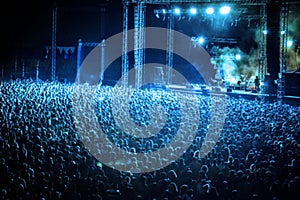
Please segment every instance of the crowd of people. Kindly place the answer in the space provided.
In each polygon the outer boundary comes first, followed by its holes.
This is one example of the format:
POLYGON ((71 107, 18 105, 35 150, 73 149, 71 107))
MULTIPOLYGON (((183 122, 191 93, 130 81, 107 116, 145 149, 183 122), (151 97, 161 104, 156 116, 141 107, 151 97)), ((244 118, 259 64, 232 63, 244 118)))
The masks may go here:
MULTIPOLYGON (((74 121, 73 104, 74 84, 54 82, 38 82, 30 80, 1 81, 0 100, 1 123, 0 130, 0 199, 93 199, 97 200, 112 199, 133 200, 137 199, 154 200, 173 200, 224 199, 229 200, 240 199, 259 200, 300 199, 300 107, 283 103, 269 102, 262 100, 248 100, 241 98, 226 97, 226 116, 222 132, 213 149, 203 158, 199 158, 199 149, 209 126, 211 111, 210 96, 198 94, 200 115, 199 125, 193 142, 183 155, 165 167, 160 169, 144 173, 135 173, 117 170, 100 162, 89 150, 83 142, 74 121)), ((115 108, 117 112, 122 112, 124 108, 129 107, 131 119, 137 124, 141 125, 149 123, 149 111, 153 105, 153 101, 162 105, 167 113, 166 125, 153 137, 142 139, 137 139, 121 130, 116 123, 112 114, 111 100, 112 86, 101 86, 95 98, 96 112, 99 123, 112 143, 126 151, 147 153, 152 151, 156 151, 169 143, 175 136, 182 117, 193 118, 193 106, 190 110, 191 114, 182 114, 177 100, 168 92, 163 92, 154 90, 139 92, 130 99, 128 106, 119 101, 120 106, 115 108), (154 96, 159 93, 160 97, 154 96)), ((181 94, 187 96, 181 101, 188 101, 188 94, 181 94)), ((126 91, 119 90, 121 97, 126 91)), ((85 116, 84 109, 81 114, 85 116)))

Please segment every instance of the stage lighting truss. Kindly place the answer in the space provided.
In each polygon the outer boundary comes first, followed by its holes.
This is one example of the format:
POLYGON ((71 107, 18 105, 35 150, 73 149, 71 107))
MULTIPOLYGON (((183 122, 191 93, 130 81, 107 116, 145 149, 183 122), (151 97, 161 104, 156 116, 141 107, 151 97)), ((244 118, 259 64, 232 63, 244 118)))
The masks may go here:
POLYGON ((228 45, 236 45, 238 43, 237 39, 233 38, 227 38, 211 37, 209 38, 202 35, 198 36, 195 36, 191 37, 191 41, 193 42, 194 46, 200 45, 201 46, 205 48, 208 48, 210 46, 221 46, 225 44, 228 45))
MULTIPOLYGON (((142 2, 146 3, 147 4, 160 4, 177 3, 232 3, 250 5, 248 4, 254 5, 252 4, 258 5, 258 4, 260 5, 267 2, 269 0, 129 0, 129 2, 133 3, 142 2)), ((127 1, 128 2, 128 0, 127 1)))
POLYGON ((255 6, 251 8, 239 6, 231 4, 227 4, 213 5, 214 4, 201 5, 197 5, 183 6, 162 7, 159 9, 154 9, 154 13, 157 18, 165 20, 167 15, 171 15, 175 16, 178 20, 185 19, 189 20, 194 19, 199 19, 203 21, 207 21, 210 22, 214 20, 223 20, 223 21, 227 20, 231 26, 237 26, 239 21, 243 20, 248 22, 248 28, 253 24, 252 22, 258 26, 261 19, 260 10, 259 6, 255 6))

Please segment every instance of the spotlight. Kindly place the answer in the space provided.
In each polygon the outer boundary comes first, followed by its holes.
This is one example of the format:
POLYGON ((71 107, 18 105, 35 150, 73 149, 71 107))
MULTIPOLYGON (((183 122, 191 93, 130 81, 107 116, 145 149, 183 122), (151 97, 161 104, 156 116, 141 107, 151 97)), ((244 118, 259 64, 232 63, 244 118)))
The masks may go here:
POLYGON ((210 15, 214 13, 214 8, 210 7, 206 9, 206 13, 210 15))
POLYGON ((238 54, 235 56, 236 60, 240 60, 241 59, 241 55, 239 54, 238 54))
POLYGON ((190 14, 194 15, 197 14, 197 9, 195 8, 190 8, 190 14))
POLYGON ((201 36, 198 40, 199 45, 200 44, 203 44, 205 41, 206 40, 202 37, 201 36))
POLYGON ((180 8, 175 8, 174 11, 175 14, 180 15, 181 11, 180 8))
POLYGON ((287 47, 291 47, 292 46, 294 42, 290 40, 288 40, 287 43, 287 47))
POLYGON ((220 13, 223 15, 229 14, 231 10, 232 9, 228 6, 224 6, 220 8, 220 13))

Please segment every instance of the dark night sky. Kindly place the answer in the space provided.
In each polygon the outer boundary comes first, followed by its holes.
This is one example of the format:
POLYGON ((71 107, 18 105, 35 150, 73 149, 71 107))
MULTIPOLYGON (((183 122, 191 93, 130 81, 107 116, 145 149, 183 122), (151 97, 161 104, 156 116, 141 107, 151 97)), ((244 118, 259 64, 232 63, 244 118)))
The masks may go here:
MULTIPOLYGON (((37 52, 29 52, 34 49, 38 50, 48 45, 51 45, 52 21, 52 10, 55 0, 42 0, 38 1, 28 0, 26 1, 10 1, 2 5, 0 9, 1 28, 0 47, 0 61, 6 61, 18 54, 33 54, 37 52)), ((100 17, 99 15, 100 11, 99 6, 106 2, 108 11, 105 18, 106 23, 114 24, 120 26, 122 22, 122 7, 121 0, 57 0, 58 10, 57 21, 57 45, 61 45, 66 46, 71 45, 75 45, 79 38, 96 42, 95 40, 100 37, 100 17), (82 12, 78 10, 84 8, 82 12)), ((116 28, 110 27, 110 29, 113 33, 116 28)), ((109 31, 106 31, 107 34, 113 34, 109 31)))

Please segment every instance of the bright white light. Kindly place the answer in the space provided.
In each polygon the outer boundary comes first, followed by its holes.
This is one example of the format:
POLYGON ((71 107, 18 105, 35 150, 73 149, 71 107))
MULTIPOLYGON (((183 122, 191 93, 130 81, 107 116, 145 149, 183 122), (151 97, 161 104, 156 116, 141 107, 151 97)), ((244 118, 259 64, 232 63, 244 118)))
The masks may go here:
POLYGON ((284 35, 286 32, 285 31, 281 31, 281 35, 284 35))
POLYGON ((165 14, 166 14, 166 9, 162 9, 162 13, 165 14))
POLYGON ((287 47, 291 47, 293 45, 293 41, 289 40, 287 42, 287 47))
POLYGON ((267 35, 266 34, 269 32, 267 30, 263 30, 263 34, 267 35))
POLYGON ((205 38, 201 37, 198 39, 199 44, 203 44, 205 40, 203 39, 205 38))
POLYGON ((223 15, 229 14, 231 10, 232 9, 228 6, 224 6, 220 8, 220 13, 223 15))
POLYGON ((210 7, 206 9, 206 13, 210 15, 214 13, 214 8, 210 7))
POLYGON ((174 11, 175 14, 179 15, 181 12, 180 8, 175 8, 174 11))
POLYGON ((235 56, 236 60, 240 60, 241 59, 241 55, 239 54, 238 54, 235 56))
POLYGON ((194 15, 197 14, 197 9, 195 8, 190 8, 190 14, 194 15))

